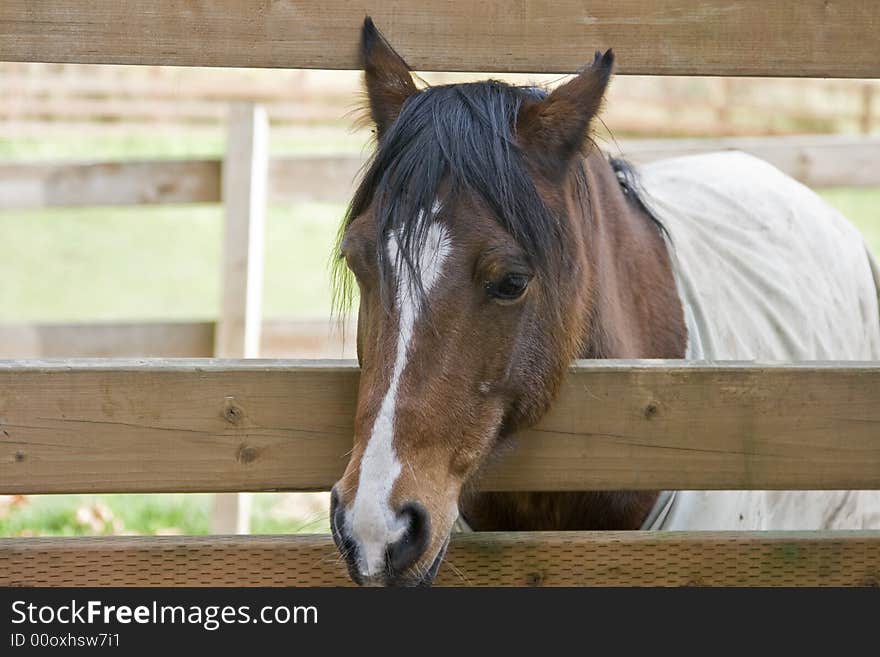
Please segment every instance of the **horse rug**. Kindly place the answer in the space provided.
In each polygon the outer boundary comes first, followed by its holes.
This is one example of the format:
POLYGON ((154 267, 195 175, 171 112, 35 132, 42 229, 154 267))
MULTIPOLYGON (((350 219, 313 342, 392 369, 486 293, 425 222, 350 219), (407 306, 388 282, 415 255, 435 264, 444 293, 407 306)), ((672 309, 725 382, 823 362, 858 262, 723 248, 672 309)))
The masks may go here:
MULTIPOLYGON (((688 329, 687 359, 752 361, 880 360, 880 270, 856 228, 812 191, 760 159, 737 151, 665 159, 639 168, 646 205, 667 229, 667 242, 688 329)), ((662 495, 644 528, 680 530, 776 529, 789 530, 880 528, 880 491, 680 491, 662 495)))

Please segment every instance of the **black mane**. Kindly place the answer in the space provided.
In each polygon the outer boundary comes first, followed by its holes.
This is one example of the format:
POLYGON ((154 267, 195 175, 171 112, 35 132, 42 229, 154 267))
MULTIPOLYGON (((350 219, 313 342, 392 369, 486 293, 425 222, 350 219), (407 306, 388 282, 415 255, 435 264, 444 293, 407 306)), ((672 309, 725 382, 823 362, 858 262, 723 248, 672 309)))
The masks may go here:
POLYGON ((671 238, 665 226, 650 207, 650 197, 641 185, 639 174, 635 167, 628 161, 622 158, 610 157, 608 162, 616 175, 622 191, 629 201, 646 215, 665 238, 671 242, 671 238))
MULTIPOLYGON (((545 269, 548 263, 562 265, 564 229, 537 192, 524 156, 516 142, 516 118, 523 103, 546 98, 547 92, 540 88, 515 86, 493 80, 480 82, 430 87, 410 97, 405 103, 398 118, 382 137, 345 216, 340 232, 340 238, 349 224, 375 202, 378 257, 381 271, 388 272, 389 265, 384 245, 392 230, 399 241, 401 260, 396 266, 410 268, 414 281, 420 281, 416 254, 425 241, 430 221, 417 221, 420 216, 430 217, 436 200, 442 205, 462 191, 477 194, 491 211, 496 220, 517 242, 537 270, 545 269), (443 198, 439 198, 443 182, 443 198)), ((337 307, 344 309, 350 296, 350 289, 343 265, 339 262, 335 272, 337 307)), ((625 191, 640 203, 635 186, 622 182, 625 191)), ((380 276, 383 286, 387 277, 380 276)))

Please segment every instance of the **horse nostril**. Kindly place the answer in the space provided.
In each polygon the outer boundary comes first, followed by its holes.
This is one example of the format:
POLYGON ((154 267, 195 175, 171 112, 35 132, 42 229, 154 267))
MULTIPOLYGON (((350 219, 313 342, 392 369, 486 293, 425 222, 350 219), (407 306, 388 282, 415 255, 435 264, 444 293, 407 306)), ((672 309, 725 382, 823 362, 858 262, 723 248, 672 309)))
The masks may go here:
POLYGON ((417 502, 408 502, 401 507, 397 514, 406 522, 406 529, 403 536, 387 548, 388 563, 391 573, 400 574, 417 562, 427 549, 430 539, 430 517, 424 506, 417 502))

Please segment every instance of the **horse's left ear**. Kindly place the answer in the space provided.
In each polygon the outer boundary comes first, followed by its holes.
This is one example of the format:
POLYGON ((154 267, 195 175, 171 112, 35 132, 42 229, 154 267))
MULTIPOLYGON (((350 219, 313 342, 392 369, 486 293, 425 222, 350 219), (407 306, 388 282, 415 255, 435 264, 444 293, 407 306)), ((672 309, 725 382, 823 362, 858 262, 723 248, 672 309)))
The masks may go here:
POLYGON ((580 72, 576 77, 552 91, 545 99, 523 107, 517 119, 517 138, 522 148, 551 176, 563 173, 574 156, 580 152, 587 138, 591 121, 599 111, 613 70, 614 54, 610 49, 603 54, 597 51, 592 64, 580 72))
POLYGON ((418 91, 413 81, 408 65, 394 50, 375 26, 371 18, 367 17, 363 23, 361 42, 361 54, 370 112, 380 138, 395 121, 405 101, 418 91))

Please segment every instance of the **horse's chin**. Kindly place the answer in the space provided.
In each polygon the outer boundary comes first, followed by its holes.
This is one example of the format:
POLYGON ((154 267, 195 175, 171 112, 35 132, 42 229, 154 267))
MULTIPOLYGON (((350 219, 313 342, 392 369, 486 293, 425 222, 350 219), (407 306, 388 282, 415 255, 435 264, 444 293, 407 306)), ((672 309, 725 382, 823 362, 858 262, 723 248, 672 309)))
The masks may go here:
POLYGON ((448 534, 431 565, 426 572, 417 585, 424 587, 428 587, 432 586, 447 551, 451 535, 448 534))

